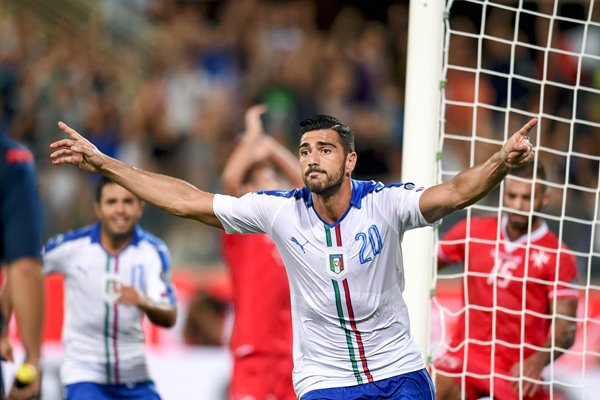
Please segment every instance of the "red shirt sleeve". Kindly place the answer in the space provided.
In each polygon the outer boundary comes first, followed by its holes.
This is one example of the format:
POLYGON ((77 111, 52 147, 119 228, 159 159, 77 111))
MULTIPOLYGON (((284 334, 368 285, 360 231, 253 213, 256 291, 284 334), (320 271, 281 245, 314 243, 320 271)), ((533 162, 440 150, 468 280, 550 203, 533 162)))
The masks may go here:
POLYGON ((465 219, 459 222, 450 229, 440 240, 438 248, 438 261, 445 263, 452 263, 463 262, 465 258, 465 250, 466 234, 467 220, 465 219))
POLYGON ((578 272, 574 255, 563 251, 569 249, 562 245, 559 262, 558 266, 554 265, 550 268, 550 282, 558 282, 555 290, 554 285, 549 285, 548 290, 548 294, 549 298, 555 297, 558 298, 578 298, 578 290, 572 286, 578 281, 578 272))

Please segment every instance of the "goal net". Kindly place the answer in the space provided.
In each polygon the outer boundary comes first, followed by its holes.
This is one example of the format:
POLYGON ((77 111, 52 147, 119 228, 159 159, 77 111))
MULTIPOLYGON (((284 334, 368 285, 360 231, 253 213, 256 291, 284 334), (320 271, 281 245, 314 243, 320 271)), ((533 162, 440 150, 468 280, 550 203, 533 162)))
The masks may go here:
MULTIPOLYGON (((491 1, 462 0, 446 2, 442 79, 441 126, 438 159, 438 181, 446 181, 462 170, 483 161, 500 148, 501 144, 529 119, 535 116, 540 121, 530 134, 536 152, 535 165, 541 164, 546 168, 547 177, 534 176, 534 182, 543 184, 551 196, 550 204, 537 212, 532 207, 527 214, 530 227, 533 216, 543 217, 549 229, 569 248, 558 251, 570 254, 577 260, 578 280, 567 283, 568 288, 577 290, 579 299, 576 317, 576 340, 571 348, 564 350, 551 338, 551 351, 564 351, 563 355, 544 369, 543 378, 531 380, 547 389, 552 399, 600 399, 600 202, 599 187, 600 157, 600 1, 589 0, 491 1)), ((463 347, 470 340, 467 328, 465 341, 452 348, 451 336, 461 314, 467 321, 474 308, 465 302, 463 287, 472 272, 461 265, 452 265, 434 274, 435 289, 429 350, 433 359, 445 351, 463 347)), ((492 399, 498 389, 492 378, 501 374, 493 364, 495 347, 512 345, 495 338, 495 332, 502 321, 495 317, 502 312, 520 316, 524 321, 534 313, 527 309, 527 278, 515 278, 522 288, 521 309, 502 309, 498 279, 489 279, 493 302, 488 311, 493 315, 491 344, 492 353, 488 373, 477 374, 466 370, 466 364, 456 377, 461 384, 462 397, 466 398, 468 378, 489 378, 492 399)), ((507 212, 515 211, 503 205, 504 184, 476 205, 445 219, 436 229, 438 241, 458 220, 485 217, 501 218, 507 212)), ((537 315, 550 321, 549 332, 552 336, 556 309, 554 304, 546 315, 537 315)), ((525 354, 525 327, 513 334, 520 339, 520 355, 525 354)), ((502 228, 498 223, 495 248, 500 253, 505 244, 500 240, 502 228)), ((529 265, 535 249, 527 242, 524 263, 529 265)), ((476 239, 470 240, 468 227, 465 254, 476 239)), ((531 205, 543 194, 533 189, 531 205)), ((516 381, 517 390, 523 390, 526 380, 516 381)), ((465 350, 465 359, 478 356, 465 350)), ((533 230, 529 228, 526 236, 531 239, 533 230)), ((434 377, 442 372, 433 367, 434 377)), ((546 351, 541 346, 533 351, 546 351)), ((551 268, 560 269, 559 262, 551 268)))

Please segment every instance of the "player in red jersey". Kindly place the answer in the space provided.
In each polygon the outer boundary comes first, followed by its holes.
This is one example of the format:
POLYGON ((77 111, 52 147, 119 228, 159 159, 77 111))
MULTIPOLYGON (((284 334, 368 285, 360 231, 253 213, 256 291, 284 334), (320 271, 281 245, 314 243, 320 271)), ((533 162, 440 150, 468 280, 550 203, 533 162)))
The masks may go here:
POLYGON ((470 224, 465 219, 453 227, 440 242, 438 257, 440 268, 450 263, 465 262, 467 275, 463 298, 467 305, 466 311, 461 314, 454 328, 449 350, 434 361, 436 373, 436 388, 438 399, 462 399, 461 386, 464 377, 466 399, 475 399, 493 394, 494 399, 545 399, 550 397, 541 384, 542 369, 574 343, 576 323, 573 318, 576 314, 578 293, 573 284, 578 280, 575 258, 550 230, 544 220, 536 214, 529 216, 532 198, 534 211, 540 211, 549 203, 550 194, 538 180, 532 194, 534 172, 539 181, 545 180, 545 172, 540 163, 535 172, 532 163, 521 168, 513 170, 505 180, 503 200, 504 206, 511 211, 501 217, 472 218, 470 224))
MULTIPOLYGON (((292 383, 292 328, 289 287, 284 265, 273 241, 266 234, 234 235, 223 234, 223 253, 230 270, 233 289, 234 323, 230 344, 233 360, 233 371, 230 391, 232 400, 281 400, 296 399, 292 383)), ((264 135, 260 117, 265 110, 264 106, 253 106, 246 113, 246 129, 239 144, 227 161, 222 178, 225 193, 236 196, 255 191, 276 189, 282 186, 275 169, 280 171, 292 185, 303 186, 299 166, 295 157, 271 137, 264 135)))

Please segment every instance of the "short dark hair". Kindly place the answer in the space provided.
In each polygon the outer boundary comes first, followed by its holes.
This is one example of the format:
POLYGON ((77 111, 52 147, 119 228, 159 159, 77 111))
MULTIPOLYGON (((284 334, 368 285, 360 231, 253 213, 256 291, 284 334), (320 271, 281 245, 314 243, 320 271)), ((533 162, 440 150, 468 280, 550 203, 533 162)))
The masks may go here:
MULTIPOLYGON (((521 178, 530 179, 536 178, 536 180, 546 180, 547 175, 544 167, 542 163, 538 161, 537 168, 534 169, 534 163, 532 162, 520 167, 513 169, 509 172, 508 176, 513 176, 521 178)), ((542 185, 544 192, 546 189, 546 185, 542 185)))
POLYGON ((254 173, 258 170, 262 168, 268 168, 272 167, 272 165, 269 161, 265 160, 261 160, 254 163, 248 168, 242 178, 241 183, 243 184, 247 184, 251 183, 254 179, 254 173))
POLYGON ((104 176, 101 176, 98 180, 96 185, 95 198, 96 203, 100 203, 103 189, 106 185, 114 183, 111 180, 104 176))
POLYGON ((325 129, 332 129, 338 133, 341 139, 345 154, 347 154, 355 151, 354 138, 354 134, 350 128, 334 117, 327 115, 314 115, 304 119, 300 123, 300 129, 301 135, 308 132, 325 129))

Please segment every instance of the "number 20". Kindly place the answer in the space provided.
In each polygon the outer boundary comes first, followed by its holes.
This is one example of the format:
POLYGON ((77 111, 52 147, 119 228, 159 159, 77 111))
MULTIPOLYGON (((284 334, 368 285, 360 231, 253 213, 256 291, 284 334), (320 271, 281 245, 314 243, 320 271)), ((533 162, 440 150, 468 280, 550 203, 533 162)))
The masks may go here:
MULTIPOLYGON (((382 239, 379 231, 376 225, 372 225, 372 226, 368 228, 368 241, 370 245, 373 255, 373 257, 381 253, 383 245, 382 239)), ((360 263, 364 264, 372 261, 372 257, 364 257, 367 249, 367 236, 364 232, 360 232, 356 234, 355 239, 357 241, 361 241, 361 248, 359 254, 360 263)))

